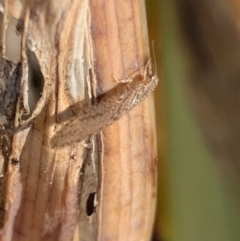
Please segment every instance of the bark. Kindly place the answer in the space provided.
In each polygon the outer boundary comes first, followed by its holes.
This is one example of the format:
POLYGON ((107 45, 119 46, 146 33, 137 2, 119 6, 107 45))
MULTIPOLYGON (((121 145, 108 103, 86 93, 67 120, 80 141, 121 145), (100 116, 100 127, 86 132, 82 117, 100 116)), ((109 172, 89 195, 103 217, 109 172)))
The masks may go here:
POLYGON ((71 107, 79 102, 79 106, 93 104, 97 96, 105 93, 117 85, 116 79, 124 79, 136 73, 143 74, 144 66, 150 58, 149 52, 144 1, 133 0, 115 1, 93 0, 33 1, 5 0, 4 5, 3 52, 4 55, 8 41, 6 31, 11 17, 17 19, 17 28, 21 35, 21 59, 22 75, 17 79, 20 83, 14 123, 15 130, 12 135, 9 154, 5 161, 7 168, 4 177, 5 191, 4 208, 5 212, 1 234, 1 240, 130 240, 150 240, 154 217, 156 197, 156 147, 154 106, 152 96, 105 130, 91 137, 88 142, 75 144, 64 148, 51 149, 50 142, 57 124, 73 115, 71 107))

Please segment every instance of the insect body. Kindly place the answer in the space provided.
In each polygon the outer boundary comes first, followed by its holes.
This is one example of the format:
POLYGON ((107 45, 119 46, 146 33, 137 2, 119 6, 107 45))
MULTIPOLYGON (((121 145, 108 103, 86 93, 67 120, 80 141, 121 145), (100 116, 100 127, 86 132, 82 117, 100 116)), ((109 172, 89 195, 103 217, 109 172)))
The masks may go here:
POLYGON ((95 134, 107 127, 120 118, 134 107, 141 102, 154 90, 157 85, 158 81, 158 77, 152 73, 152 64, 150 60, 146 65, 144 75, 139 75, 135 77, 132 81, 128 83, 120 84, 112 91, 104 96, 100 100, 97 104, 87 108, 88 109, 82 109, 78 115, 73 117, 62 125, 60 129, 56 132, 52 138, 50 143, 53 148, 57 148, 66 146, 87 139, 90 135, 95 134))

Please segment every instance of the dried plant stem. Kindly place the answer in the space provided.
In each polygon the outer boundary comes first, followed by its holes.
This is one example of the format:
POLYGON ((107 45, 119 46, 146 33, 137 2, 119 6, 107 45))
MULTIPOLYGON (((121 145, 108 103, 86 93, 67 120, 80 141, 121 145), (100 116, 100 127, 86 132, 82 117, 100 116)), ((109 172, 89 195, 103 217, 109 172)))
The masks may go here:
POLYGON ((41 91, 41 97, 32 110, 28 98, 28 88, 31 93, 31 86, 24 87, 28 78, 28 66, 24 62, 21 80, 22 86, 15 122, 18 128, 25 123, 14 135, 11 145, 12 150, 8 160, 18 160, 20 164, 16 165, 9 161, 6 179, 5 219, 0 238, 7 241, 13 240, 55 240, 150 240, 155 211, 156 193, 156 151, 155 120, 152 96, 129 112, 120 120, 98 134, 91 137, 88 144, 77 143, 55 150, 50 145, 50 141, 61 118, 66 119, 70 118, 75 110, 68 107, 77 105, 80 110, 82 105, 91 105, 96 97, 110 90, 119 83, 112 76, 123 79, 137 72, 140 76, 144 74, 144 66, 150 58, 149 54, 144 1, 130 0, 116 1, 98 0, 63 0, 60 5, 58 1, 22 1, 5 0, 9 16, 23 20, 23 34, 22 59, 27 57, 24 47, 34 55, 39 64, 44 81, 44 87, 41 91), (29 119, 22 121, 23 114, 29 110, 31 111, 29 119))

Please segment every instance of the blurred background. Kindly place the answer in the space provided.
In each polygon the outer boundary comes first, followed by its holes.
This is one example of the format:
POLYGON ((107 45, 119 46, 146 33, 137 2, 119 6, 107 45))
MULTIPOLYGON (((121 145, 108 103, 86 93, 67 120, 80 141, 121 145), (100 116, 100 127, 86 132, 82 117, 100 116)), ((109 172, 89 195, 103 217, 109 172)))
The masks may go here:
POLYGON ((173 0, 146 0, 148 22, 148 26, 150 34, 150 41, 154 41, 154 49, 157 59, 160 82, 156 92, 157 128, 158 134, 158 203, 156 221, 153 240, 170 241, 201 241, 205 240, 218 241, 234 241, 240 240, 240 218, 238 208, 234 200, 235 195, 230 187, 235 183, 229 183, 219 172, 215 161, 203 139, 202 134, 194 117, 189 104, 188 91, 186 87, 187 69, 186 52, 181 43, 181 32, 176 11, 176 7, 173 0))

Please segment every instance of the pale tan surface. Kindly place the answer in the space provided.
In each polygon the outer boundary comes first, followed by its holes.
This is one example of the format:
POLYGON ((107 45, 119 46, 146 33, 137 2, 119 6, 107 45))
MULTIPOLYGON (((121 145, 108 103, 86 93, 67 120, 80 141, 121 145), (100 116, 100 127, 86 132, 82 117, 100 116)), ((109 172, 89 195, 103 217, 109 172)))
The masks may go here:
MULTIPOLYGON (((144 1, 128 0, 120 1, 78 0, 71 1, 63 0, 60 5, 58 1, 8 1, 8 11, 15 17, 22 16, 26 24, 23 30, 22 57, 24 71, 22 81, 24 86, 27 79, 27 69, 25 51, 25 40, 27 45, 37 56, 45 82, 43 93, 32 114, 33 124, 29 127, 15 135, 12 146, 13 150, 10 158, 20 159, 20 166, 9 166, 7 177, 7 188, 5 225, 1 236, 3 240, 72 240, 74 230, 80 229, 79 233, 75 232, 74 240, 95 240, 150 240, 155 210, 156 194, 156 146, 154 109, 152 96, 143 103, 139 105, 110 127, 103 131, 102 135, 92 139, 90 144, 83 148, 81 143, 57 150, 52 149, 49 143, 58 120, 57 114, 66 119, 70 114, 67 109, 70 105, 85 98, 87 103, 90 97, 102 94, 114 87, 117 83, 113 76, 122 79, 128 77, 140 69, 149 59, 149 54, 144 1), (86 214, 86 202, 88 195, 93 192, 97 193, 94 212, 89 218, 86 214), (80 170, 83 162, 88 164, 80 182, 80 170)), ((23 89, 23 106, 26 111, 28 107, 27 89, 23 89)), ((19 109, 19 119, 23 109, 19 109)))

